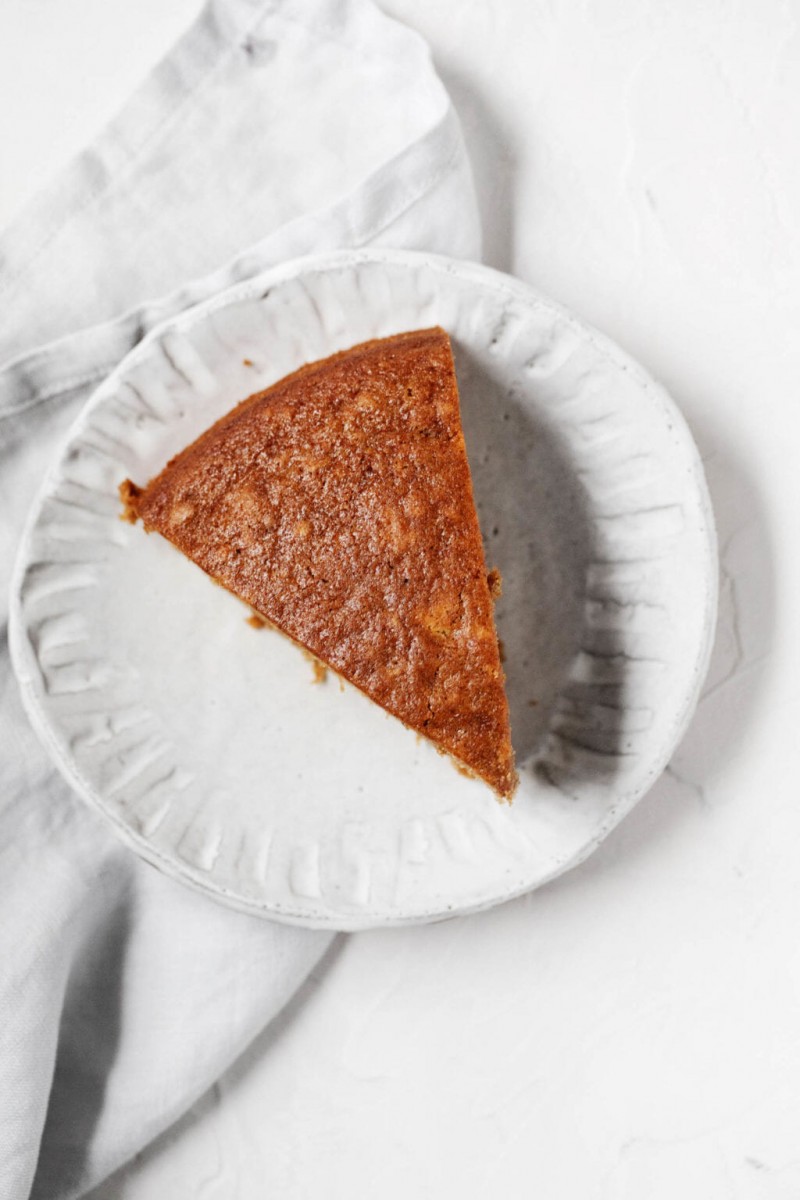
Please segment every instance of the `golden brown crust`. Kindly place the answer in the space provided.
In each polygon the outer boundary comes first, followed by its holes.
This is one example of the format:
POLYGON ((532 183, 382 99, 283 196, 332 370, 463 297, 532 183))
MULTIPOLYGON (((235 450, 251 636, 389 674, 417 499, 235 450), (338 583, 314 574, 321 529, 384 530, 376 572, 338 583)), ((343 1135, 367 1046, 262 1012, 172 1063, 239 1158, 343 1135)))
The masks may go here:
POLYGON ((246 399, 183 451, 143 491, 127 480, 120 490, 128 520, 140 516, 147 529, 157 530, 217 580, 367 695, 510 799, 516 783, 492 601, 500 580, 496 571, 487 574, 461 425, 454 368, 448 336, 437 327, 370 342, 304 367, 270 388, 246 399))

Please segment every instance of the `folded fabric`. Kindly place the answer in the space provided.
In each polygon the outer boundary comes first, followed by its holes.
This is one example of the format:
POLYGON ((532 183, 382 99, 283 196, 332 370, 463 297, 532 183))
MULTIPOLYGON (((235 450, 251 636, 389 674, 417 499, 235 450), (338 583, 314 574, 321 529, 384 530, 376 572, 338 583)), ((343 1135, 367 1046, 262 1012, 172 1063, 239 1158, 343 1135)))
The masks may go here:
MULTIPOLYGON (((100 138, 0 236, 0 620, 6 625, 11 568, 27 510, 50 457, 93 387, 155 323, 266 267, 298 255, 341 246, 392 245, 476 258, 480 251, 478 219, 470 172, 457 121, 420 37, 380 14, 368 0, 215 0, 100 138)), ((179 1117, 283 1007, 330 945, 331 935, 285 927, 232 912, 164 877, 127 851, 55 773, 22 712, 3 637, 0 689, 0 1196, 73 1197, 99 1182, 179 1117)))

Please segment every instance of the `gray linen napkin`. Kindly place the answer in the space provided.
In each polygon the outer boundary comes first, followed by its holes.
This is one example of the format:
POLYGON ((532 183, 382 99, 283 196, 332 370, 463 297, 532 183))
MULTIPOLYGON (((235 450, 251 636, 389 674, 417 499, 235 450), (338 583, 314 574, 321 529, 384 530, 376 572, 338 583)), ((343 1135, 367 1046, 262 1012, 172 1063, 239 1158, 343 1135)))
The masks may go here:
MULTIPOLYGON (((5 629, 12 562, 26 513, 48 462, 91 389, 155 323, 268 266, 318 249, 375 244, 421 249, 472 259, 480 255, 480 237, 473 185, 457 120, 419 37, 380 14, 369 0, 214 0, 105 132, 0 236, 0 619, 5 629)), ((329 946, 331 935, 289 928, 231 912, 163 877, 130 854, 60 779, 34 736, 21 709, 4 636, 0 656, 0 1197, 72 1197, 95 1185, 181 1115, 280 1010, 329 946)))

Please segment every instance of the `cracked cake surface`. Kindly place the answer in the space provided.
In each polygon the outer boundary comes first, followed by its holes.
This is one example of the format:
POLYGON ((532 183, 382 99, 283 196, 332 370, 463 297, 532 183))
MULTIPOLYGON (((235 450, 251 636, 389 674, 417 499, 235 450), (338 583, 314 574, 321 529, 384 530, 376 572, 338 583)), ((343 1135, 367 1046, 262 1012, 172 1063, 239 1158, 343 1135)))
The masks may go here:
POLYGON ((303 368, 238 405, 178 455, 142 489, 126 479, 120 489, 128 517, 161 534, 213 578, 393 715, 508 799, 516 785, 507 705, 493 612, 500 577, 487 571, 461 424, 455 372, 448 334, 437 327, 368 342, 303 368))

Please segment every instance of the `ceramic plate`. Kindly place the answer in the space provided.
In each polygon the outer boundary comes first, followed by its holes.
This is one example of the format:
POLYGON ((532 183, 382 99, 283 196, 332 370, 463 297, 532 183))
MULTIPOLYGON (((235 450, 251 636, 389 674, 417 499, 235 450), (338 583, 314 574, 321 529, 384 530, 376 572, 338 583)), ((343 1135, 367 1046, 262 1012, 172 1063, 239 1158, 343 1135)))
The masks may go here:
POLYGON ((28 713, 66 778, 138 854, 172 875, 240 909, 291 922, 346 929, 431 920, 488 906, 534 888, 585 858, 660 774, 691 715, 706 668, 714 625, 716 568, 713 523, 699 457, 684 421, 664 391, 611 342, 521 283, 483 267, 403 251, 326 254, 270 271, 155 329, 117 368, 84 409, 40 494, 21 550, 12 599, 12 652, 28 713), (489 566, 499 566, 505 583, 497 611, 521 784, 512 806, 501 805, 484 785, 461 775, 426 743, 332 675, 320 685, 304 655, 278 633, 246 624, 247 610, 162 539, 120 521, 117 485, 127 476, 141 483, 237 401, 298 367, 364 340, 439 323, 453 338, 464 426, 489 566))

